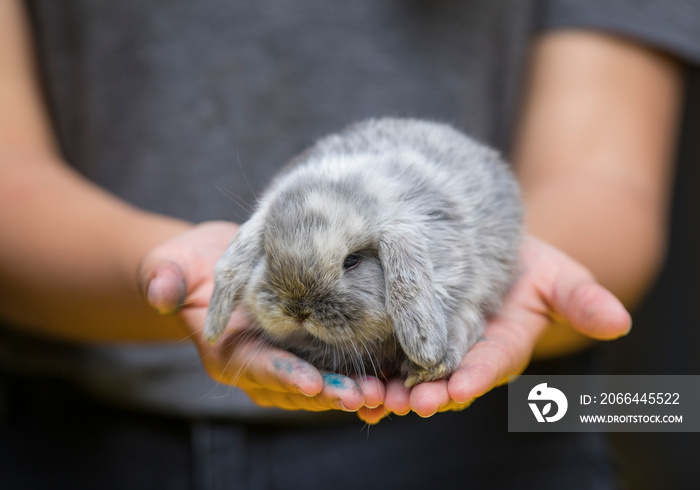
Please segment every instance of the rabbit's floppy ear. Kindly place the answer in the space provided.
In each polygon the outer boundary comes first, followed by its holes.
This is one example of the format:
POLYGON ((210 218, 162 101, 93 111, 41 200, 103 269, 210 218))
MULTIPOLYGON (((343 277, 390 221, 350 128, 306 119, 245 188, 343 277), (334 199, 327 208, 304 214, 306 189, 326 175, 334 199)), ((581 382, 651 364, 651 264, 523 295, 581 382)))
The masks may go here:
POLYGON ((432 267, 424 237, 409 223, 396 223, 384 229, 379 242, 379 254, 384 272, 386 292, 386 308, 394 324, 394 332, 408 359, 421 367, 430 368, 442 360, 448 349, 448 338, 445 314, 435 290, 432 267))
POLYGON ((262 227, 260 218, 255 216, 240 227, 226 251, 216 264, 215 271, 215 284, 209 306, 204 332, 204 336, 207 341, 213 343, 223 334, 231 314, 237 305, 247 284, 254 266, 258 261, 261 251, 260 240, 262 227))

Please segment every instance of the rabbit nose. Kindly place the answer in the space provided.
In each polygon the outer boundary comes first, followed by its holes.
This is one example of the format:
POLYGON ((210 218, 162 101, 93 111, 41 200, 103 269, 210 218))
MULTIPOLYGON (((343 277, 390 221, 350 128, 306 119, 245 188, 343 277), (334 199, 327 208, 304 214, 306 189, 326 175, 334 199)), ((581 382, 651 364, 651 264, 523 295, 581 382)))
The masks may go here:
POLYGON ((311 312, 305 308, 303 304, 294 303, 292 304, 288 304, 284 309, 286 314, 292 317, 301 323, 307 319, 311 316, 311 312))
POLYGON ((303 323, 304 321, 310 317, 311 314, 312 313, 304 311, 306 312, 302 312, 295 315, 295 319, 299 321, 299 323, 303 323))

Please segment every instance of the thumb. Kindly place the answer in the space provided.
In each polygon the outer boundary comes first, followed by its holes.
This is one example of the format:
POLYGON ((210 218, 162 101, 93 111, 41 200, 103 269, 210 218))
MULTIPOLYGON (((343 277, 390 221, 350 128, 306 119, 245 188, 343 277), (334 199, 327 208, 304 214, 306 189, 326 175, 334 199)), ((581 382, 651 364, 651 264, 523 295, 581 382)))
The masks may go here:
POLYGON ((149 304, 161 314, 169 314, 177 312, 183 305, 186 299, 187 293, 187 284, 186 277, 182 269, 177 263, 169 261, 161 261, 148 264, 148 262, 143 264, 140 270, 139 277, 141 288, 149 304))
MULTIPOLYGON (((631 316, 619 300, 609 291, 597 283, 589 273, 580 271, 575 280, 563 280, 564 275, 560 274, 561 280, 555 281, 551 300, 553 309, 557 314, 566 319, 569 324, 577 330, 590 337, 602 340, 611 340, 626 335, 630 331, 632 323, 631 316)), ((566 274, 570 278, 576 276, 566 274)))

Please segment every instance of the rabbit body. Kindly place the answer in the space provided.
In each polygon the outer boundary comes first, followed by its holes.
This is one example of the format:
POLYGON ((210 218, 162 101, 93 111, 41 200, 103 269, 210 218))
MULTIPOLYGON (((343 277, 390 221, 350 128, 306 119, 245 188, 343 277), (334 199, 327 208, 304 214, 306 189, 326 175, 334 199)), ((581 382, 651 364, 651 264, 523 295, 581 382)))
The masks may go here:
POLYGON ((515 276, 520 243, 522 215, 518 188, 508 167, 494 151, 474 141, 448 125, 417 120, 388 118, 365 121, 325 138, 291 162, 270 185, 250 220, 243 225, 216 267, 215 284, 204 334, 212 342, 222 335, 232 311, 240 302, 248 309, 253 327, 271 342, 302 357, 319 368, 341 373, 384 374, 397 371, 406 377, 406 386, 447 376, 458 366, 465 353, 481 336, 487 317, 499 307, 515 276))

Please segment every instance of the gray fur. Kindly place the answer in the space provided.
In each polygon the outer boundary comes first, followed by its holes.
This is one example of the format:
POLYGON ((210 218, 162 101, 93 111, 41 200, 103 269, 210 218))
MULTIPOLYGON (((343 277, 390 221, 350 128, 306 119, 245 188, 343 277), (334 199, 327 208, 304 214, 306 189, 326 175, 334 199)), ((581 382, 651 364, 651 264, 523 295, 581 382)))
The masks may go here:
POLYGON ((301 356, 321 368, 344 373, 402 371, 408 386, 449 375, 480 336, 487 317, 498 308, 516 273, 522 218, 518 188, 509 169, 496 152, 476 142, 447 125, 416 120, 381 119, 362 122, 323 139, 299 157, 279 175, 263 197, 255 214, 242 228, 216 267, 216 281, 204 335, 212 342, 222 334, 232 311, 240 302, 247 307, 255 326, 272 342, 301 356), (342 266, 346 255, 356 252, 363 257, 357 267, 346 270, 342 266))

